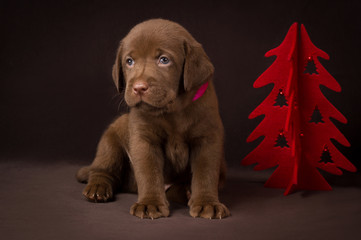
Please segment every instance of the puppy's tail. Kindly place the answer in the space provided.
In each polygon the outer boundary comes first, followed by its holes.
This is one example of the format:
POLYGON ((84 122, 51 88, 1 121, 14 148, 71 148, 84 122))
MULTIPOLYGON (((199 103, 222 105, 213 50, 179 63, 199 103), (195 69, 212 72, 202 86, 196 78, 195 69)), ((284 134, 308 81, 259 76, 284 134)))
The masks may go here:
POLYGON ((87 183, 88 181, 90 169, 90 166, 85 166, 78 170, 78 172, 76 174, 76 178, 79 182, 83 183, 87 183))

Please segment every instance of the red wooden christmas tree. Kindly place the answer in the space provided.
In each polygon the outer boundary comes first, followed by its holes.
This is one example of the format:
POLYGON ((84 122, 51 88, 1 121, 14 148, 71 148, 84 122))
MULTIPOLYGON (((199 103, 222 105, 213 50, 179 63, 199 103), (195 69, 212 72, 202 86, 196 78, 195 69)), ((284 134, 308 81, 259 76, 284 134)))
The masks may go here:
POLYGON ((334 139, 344 146, 350 146, 349 142, 330 120, 331 117, 343 123, 347 123, 346 119, 323 95, 319 86, 323 85, 334 91, 341 92, 341 87, 337 82, 324 68, 319 62, 318 57, 329 59, 327 54, 313 45, 303 25, 299 33, 298 23, 294 23, 289 30, 282 44, 266 53, 266 57, 276 55, 277 57, 273 64, 255 81, 254 87, 259 88, 272 83, 275 85, 268 97, 250 114, 249 118, 251 119, 261 115, 265 115, 264 119, 248 137, 247 142, 251 142, 264 135, 263 141, 248 155, 242 161, 243 166, 257 163, 254 170, 262 170, 279 165, 265 184, 266 187, 285 188, 285 196, 295 190, 331 190, 330 186, 322 176, 317 168, 336 175, 341 175, 343 169, 353 172, 357 169, 345 158, 333 144, 330 139, 334 139))

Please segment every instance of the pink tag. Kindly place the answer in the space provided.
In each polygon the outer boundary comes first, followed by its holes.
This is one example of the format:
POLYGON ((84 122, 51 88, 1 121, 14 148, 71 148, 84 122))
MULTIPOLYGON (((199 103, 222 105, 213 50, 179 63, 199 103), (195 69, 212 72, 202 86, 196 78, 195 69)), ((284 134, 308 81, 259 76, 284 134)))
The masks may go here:
POLYGON ((192 100, 192 101, 196 101, 198 99, 203 96, 208 87, 209 83, 210 82, 207 82, 201 86, 197 91, 193 99, 192 100))

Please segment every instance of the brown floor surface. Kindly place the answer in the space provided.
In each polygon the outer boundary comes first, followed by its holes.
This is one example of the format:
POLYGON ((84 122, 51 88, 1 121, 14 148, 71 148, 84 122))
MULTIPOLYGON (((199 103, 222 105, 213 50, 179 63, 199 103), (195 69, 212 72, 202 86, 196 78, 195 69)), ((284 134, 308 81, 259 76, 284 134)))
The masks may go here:
POLYGON ((0 203, 0 232, 3 239, 142 239, 288 239, 361 239, 361 177, 360 173, 344 175, 340 177, 328 176, 327 180, 333 185, 333 191, 323 192, 298 192, 285 197, 281 189, 268 189, 263 187, 263 182, 268 178, 271 171, 255 172, 247 168, 234 168, 229 171, 228 182, 220 197, 223 202, 231 209, 232 217, 221 220, 194 219, 188 215, 188 207, 179 205, 171 204, 171 217, 155 220, 142 220, 128 214, 130 205, 138 198, 133 194, 118 194, 114 202, 102 204, 89 203, 82 198, 81 192, 84 186, 76 182, 74 175, 80 165, 67 162, 44 163, 27 160, 6 160, 0 162, 0 188, 1 192, 0 203))

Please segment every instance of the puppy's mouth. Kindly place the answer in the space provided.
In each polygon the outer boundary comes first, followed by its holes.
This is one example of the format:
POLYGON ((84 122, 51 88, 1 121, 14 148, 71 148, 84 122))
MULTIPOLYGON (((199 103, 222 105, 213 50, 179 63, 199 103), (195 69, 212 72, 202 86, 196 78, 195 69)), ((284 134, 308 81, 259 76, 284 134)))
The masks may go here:
POLYGON ((136 108, 145 112, 164 113, 172 111, 174 107, 175 100, 177 96, 174 92, 170 91, 166 92, 161 89, 157 88, 151 88, 148 92, 141 94, 134 94, 134 92, 128 91, 125 95, 125 100, 128 106, 132 108, 136 108))
POLYGON ((142 100, 135 105, 135 108, 137 108, 145 112, 147 112, 155 114, 160 114, 164 113, 169 112, 170 108, 169 107, 173 104, 173 100, 163 106, 156 106, 146 102, 142 100))
POLYGON ((164 108, 162 107, 157 107, 150 104, 146 102, 141 100, 142 101, 140 101, 134 106, 137 108, 150 111, 158 111, 164 108))

